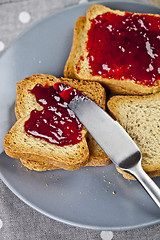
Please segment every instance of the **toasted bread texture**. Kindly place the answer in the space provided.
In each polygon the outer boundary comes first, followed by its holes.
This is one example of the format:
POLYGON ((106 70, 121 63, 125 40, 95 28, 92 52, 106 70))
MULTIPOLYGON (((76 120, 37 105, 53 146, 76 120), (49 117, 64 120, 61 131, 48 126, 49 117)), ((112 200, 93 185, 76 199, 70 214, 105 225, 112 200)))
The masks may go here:
MULTIPOLYGON (((66 77, 93 81, 97 81, 109 88, 112 92, 122 94, 141 95, 153 93, 160 91, 160 78, 155 82, 153 86, 148 86, 143 84, 137 83, 133 80, 127 79, 121 80, 119 79, 102 77, 101 75, 91 75, 91 69, 89 64, 87 46, 88 36, 88 32, 91 27, 91 21, 99 15, 109 12, 122 16, 126 13, 118 10, 112 10, 104 6, 100 5, 92 5, 87 11, 86 16, 82 16, 78 18, 75 24, 74 31, 73 41, 71 50, 67 61, 65 67, 64 72, 64 76, 66 77)), ((147 15, 153 16, 160 17, 160 15, 155 15, 149 14, 147 15)), ((139 13, 134 13, 135 15, 137 14, 144 15, 139 13)))
MULTIPOLYGON (((151 177, 156 176, 160 176, 160 116, 160 92, 158 93, 149 95, 141 96, 115 96, 110 99, 107 104, 109 110, 114 119, 116 119, 128 133, 135 142, 141 151, 142 155, 142 167, 151 177)), ((134 179, 130 174, 126 173, 121 170, 117 168, 118 171, 123 174, 124 177, 128 179, 134 179)))
POLYGON ((30 169, 38 171, 43 171, 56 169, 61 168, 68 170, 74 170, 84 166, 88 163, 89 165, 94 166, 108 165, 110 161, 108 157, 99 146, 91 136, 84 128, 82 131, 83 140, 78 144, 61 147, 49 143, 44 140, 38 139, 31 136, 27 134, 24 130, 24 123, 29 117, 31 111, 35 109, 40 110, 43 108, 37 102, 35 96, 28 91, 29 89, 33 89, 36 84, 40 84, 43 86, 53 86, 57 82, 61 82, 79 90, 86 94, 89 97, 103 108, 105 108, 105 104, 106 94, 104 88, 98 83, 63 78, 59 79, 51 75, 37 74, 23 80, 17 83, 17 97, 15 105, 15 110, 16 116, 18 120, 6 136, 4 140, 4 147, 7 154, 12 157, 16 158, 20 158, 22 164, 30 169))

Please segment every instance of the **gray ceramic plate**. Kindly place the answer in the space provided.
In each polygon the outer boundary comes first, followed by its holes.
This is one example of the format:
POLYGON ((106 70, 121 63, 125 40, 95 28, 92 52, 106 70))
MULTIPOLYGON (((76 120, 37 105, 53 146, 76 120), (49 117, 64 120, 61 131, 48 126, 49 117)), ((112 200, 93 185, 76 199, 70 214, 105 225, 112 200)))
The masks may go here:
MULTIPOLYGON (((60 170, 52 171, 41 173, 30 171, 26 171, 26 168, 22 167, 19 161, 9 158, 3 151, 3 139, 5 134, 15 121, 14 108, 14 104, 16 96, 16 82, 26 77, 36 73, 45 73, 52 74, 58 77, 63 75, 63 69, 71 47, 74 23, 76 19, 86 11, 90 4, 70 8, 53 15, 47 18, 31 28, 14 42, 10 48, 4 53, 0 60, 0 149, 1 153, 0 158, 0 175, 5 184, 21 199, 30 206, 42 213, 54 219, 73 225, 92 229, 125 230, 148 226, 153 224, 160 223, 160 212, 157 207, 143 189, 137 182, 130 182, 124 179, 121 175, 117 173, 113 164, 106 167, 96 167, 84 168, 73 172, 60 170)), ((160 13, 160 9, 145 5, 133 3, 119 2, 105 2, 103 4, 114 9, 139 12, 160 13)), ((160 186, 160 178, 155 178, 156 183, 160 186)))

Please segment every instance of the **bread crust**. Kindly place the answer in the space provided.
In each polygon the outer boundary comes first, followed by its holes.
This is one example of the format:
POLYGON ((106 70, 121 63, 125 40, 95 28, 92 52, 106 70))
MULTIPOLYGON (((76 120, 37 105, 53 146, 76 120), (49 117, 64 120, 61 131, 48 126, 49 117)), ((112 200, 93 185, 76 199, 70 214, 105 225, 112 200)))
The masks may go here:
MULTIPOLYGON (((126 172, 123 171, 117 167, 116 166, 116 170, 121 174, 122 174, 125 179, 130 180, 136 180, 135 177, 134 177, 130 174, 126 172)), ((148 177, 152 177, 151 178, 160 176, 160 171, 158 170, 157 171, 145 172, 150 176, 148 177)))
MULTIPOLYGON (((76 21, 74 31, 73 41, 71 51, 65 66, 64 72, 64 76, 74 78, 87 80, 92 81, 97 81, 109 88, 111 92, 120 94, 141 95, 155 93, 160 91, 160 80, 157 80, 154 84, 154 86, 147 86, 140 84, 135 83, 135 81, 126 79, 124 80, 112 79, 104 78, 100 76, 95 76, 91 75, 90 70, 89 63, 87 58, 87 54, 86 45, 88 38, 87 33, 91 26, 91 20, 95 18, 98 15, 108 12, 112 12, 119 15, 124 15, 125 12, 117 10, 112 10, 102 5, 92 5, 87 11, 86 16, 81 17, 76 21), (83 61, 80 59, 83 57, 83 61), (79 70, 77 73, 77 68, 79 70)), ((160 15, 156 14, 147 14, 156 16, 160 18, 160 15)), ((133 13, 136 14, 144 15, 142 13, 133 13)))

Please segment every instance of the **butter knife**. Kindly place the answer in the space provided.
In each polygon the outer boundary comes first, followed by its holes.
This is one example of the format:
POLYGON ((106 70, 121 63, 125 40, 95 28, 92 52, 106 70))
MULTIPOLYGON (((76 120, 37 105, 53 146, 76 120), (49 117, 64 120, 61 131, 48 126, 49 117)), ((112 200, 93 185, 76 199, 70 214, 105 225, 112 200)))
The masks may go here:
POLYGON ((112 161, 114 163, 122 170, 129 173, 135 177, 141 184, 147 192, 157 205, 160 208, 160 189, 150 177, 146 174, 141 165, 142 158, 141 153, 139 149, 135 143, 128 134, 118 122, 111 118, 109 114, 108 114, 95 103, 87 97, 83 97, 79 96, 80 97, 73 98, 69 105, 72 110, 89 132, 112 161))

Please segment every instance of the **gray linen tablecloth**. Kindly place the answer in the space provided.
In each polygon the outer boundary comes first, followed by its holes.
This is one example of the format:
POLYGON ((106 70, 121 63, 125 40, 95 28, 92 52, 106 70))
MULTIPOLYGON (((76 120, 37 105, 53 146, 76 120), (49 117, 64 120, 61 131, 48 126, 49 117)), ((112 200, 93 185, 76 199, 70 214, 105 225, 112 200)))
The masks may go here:
MULTIPOLYGON (((148 228, 121 232, 99 231, 88 230, 70 226, 53 220, 32 209, 20 200, 7 188, 0 179, 0 240, 28 240, 55 239, 78 240, 82 239, 84 240, 88 239, 92 240, 96 239, 111 240, 111 239, 118 240, 125 240, 130 239, 135 240, 139 239, 144 240, 156 240, 160 239, 160 225, 153 226, 148 228)), ((0 0, 0 55, 5 50, 20 33, 37 21, 61 9, 71 5, 83 3, 88 1, 82 0, 31 0, 0 0)), ((160 5, 160 0, 137 0, 137 2, 141 2, 160 5)))

